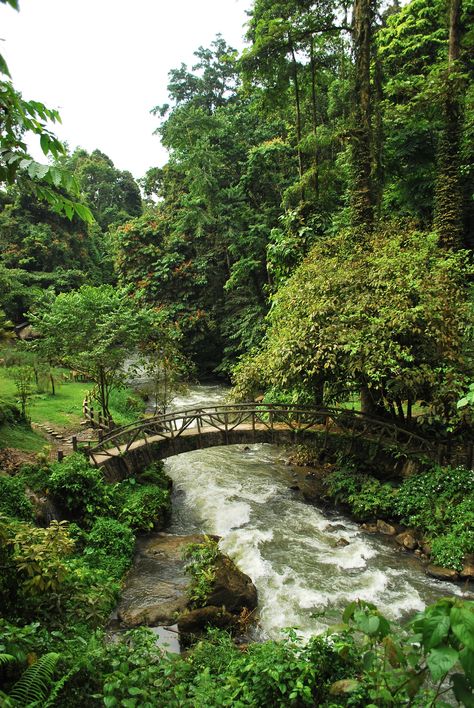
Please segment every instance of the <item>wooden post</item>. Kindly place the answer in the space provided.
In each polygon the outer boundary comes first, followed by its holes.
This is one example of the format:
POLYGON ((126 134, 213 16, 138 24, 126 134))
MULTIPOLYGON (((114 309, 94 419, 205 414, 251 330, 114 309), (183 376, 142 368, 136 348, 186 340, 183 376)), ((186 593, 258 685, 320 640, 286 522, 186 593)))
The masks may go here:
POLYGON ((99 443, 101 443, 103 438, 103 432, 101 428, 99 426, 98 431, 98 439, 99 443))
POLYGON ((100 429, 102 425, 102 414, 99 410, 98 417, 98 425, 100 429))
POLYGON ((76 452, 77 452, 78 449, 78 445, 77 436, 72 436, 72 441, 73 451, 76 452))
POLYGON ((64 458, 64 454, 63 450, 59 449, 57 451, 57 461, 61 463, 64 458))
POLYGON ((199 411, 196 418, 197 427, 199 439, 198 440, 199 449, 201 449, 202 445, 201 430, 201 412, 199 411))

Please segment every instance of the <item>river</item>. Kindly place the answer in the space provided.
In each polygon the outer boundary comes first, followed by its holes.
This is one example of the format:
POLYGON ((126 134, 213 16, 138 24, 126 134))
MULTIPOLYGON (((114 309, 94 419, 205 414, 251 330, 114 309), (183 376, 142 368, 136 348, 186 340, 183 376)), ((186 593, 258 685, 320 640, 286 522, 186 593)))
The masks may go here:
MULTIPOLYGON (((444 595, 461 594, 460 587, 427 577, 415 556, 397 551, 392 540, 364 533, 358 526, 339 513, 332 513, 305 502, 290 487, 293 481, 292 471, 283 460, 284 449, 271 445, 258 445, 213 448, 179 455, 165 461, 166 471, 173 480, 173 517, 169 531, 176 534, 207 533, 221 536, 220 546, 255 583, 259 596, 261 637, 280 637, 282 628, 295 627, 302 636, 309 636, 340 620, 341 611, 350 600, 360 598, 375 603, 390 619, 402 619, 444 595), (339 548, 336 542, 343 537, 349 544, 339 548)), ((188 395, 174 400, 174 410, 223 403, 227 392, 222 386, 202 385, 192 387, 188 395)))

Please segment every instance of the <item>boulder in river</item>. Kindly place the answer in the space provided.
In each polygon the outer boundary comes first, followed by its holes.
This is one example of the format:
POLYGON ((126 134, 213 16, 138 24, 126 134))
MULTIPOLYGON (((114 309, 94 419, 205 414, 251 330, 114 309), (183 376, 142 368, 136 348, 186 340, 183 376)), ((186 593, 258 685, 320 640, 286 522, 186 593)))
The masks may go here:
POLYGON ((406 530, 397 535, 395 539, 398 544, 408 550, 414 551, 418 546, 418 542, 414 532, 410 530, 406 530))
POLYGON ((431 564, 426 567, 427 574, 435 578, 440 580, 444 580, 453 581, 459 578, 458 572, 456 570, 437 566, 431 564))
POLYGON ((219 607, 211 605, 183 612, 179 617, 178 622, 178 628, 180 635, 186 637, 190 635, 196 636, 201 634, 208 626, 227 629, 237 624, 237 618, 223 607, 219 607))
POLYGON ((466 556, 464 563, 463 568, 460 573, 460 578, 469 580, 474 579, 474 554, 469 554, 471 555, 466 556))
POLYGON ((185 563, 182 557, 183 548, 190 543, 201 542, 204 537, 200 535, 177 536, 164 533, 152 533, 138 539, 134 563, 127 576, 117 611, 118 618, 124 627, 133 627, 144 624, 150 626, 174 623, 176 614, 184 611, 188 602, 187 591, 189 584, 189 579, 185 571, 185 563))
POLYGON ((376 523, 378 531, 383 534, 392 536, 396 535, 397 531, 395 527, 392 525, 382 520, 378 519, 376 523))
POLYGON ((213 588, 206 601, 206 606, 211 606, 224 607, 229 612, 238 614, 245 608, 252 610, 257 607, 257 591, 250 577, 238 569, 236 565, 226 556, 220 555, 216 562, 216 573, 213 588))

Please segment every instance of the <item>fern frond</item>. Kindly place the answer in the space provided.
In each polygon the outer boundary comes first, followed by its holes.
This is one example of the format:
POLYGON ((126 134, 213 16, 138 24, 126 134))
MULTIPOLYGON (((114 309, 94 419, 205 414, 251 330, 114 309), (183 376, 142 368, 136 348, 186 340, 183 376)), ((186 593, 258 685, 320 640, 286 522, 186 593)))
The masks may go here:
POLYGON ((18 681, 11 690, 10 697, 19 703, 22 708, 26 707, 44 700, 48 694, 55 668, 60 655, 52 652, 41 656, 38 661, 27 668, 18 681))
POLYGON ((15 662, 16 661, 16 657, 10 654, 4 653, 0 653, 0 666, 3 666, 9 663, 15 662))
POLYGON ((43 704, 43 708, 51 708, 53 707, 58 696, 71 677, 81 668, 78 666, 74 667, 55 682, 49 695, 47 701, 43 704))

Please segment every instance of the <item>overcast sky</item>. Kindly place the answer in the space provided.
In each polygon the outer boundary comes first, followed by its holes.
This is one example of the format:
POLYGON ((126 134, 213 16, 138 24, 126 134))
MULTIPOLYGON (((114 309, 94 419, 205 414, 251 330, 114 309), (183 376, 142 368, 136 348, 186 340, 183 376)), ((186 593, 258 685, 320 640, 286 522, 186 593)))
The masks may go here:
POLYGON ((200 45, 208 47, 219 31, 230 45, 240 50, 243 46, 244 25, 251 0, 71 0, 20 0, 20 13, 3 4, 0 5, 0 25, 1 51, 8 64, 15 87, 22 92, 25 99, 39 100, 51 108, 59 108, 63 124, 55 131, 72 149, 78 145, 90 151, 97 148, 109 155, 117 168, 130 170, 136 178, 142 176, 148 168, 166 163, 166 151, 161 147, 158 136, 152 136, 158 120, 148 113, 153 106, 167 102, 167 76, 170 69, 178 67, 183 62, 192 65, 194 52, 200 45))

